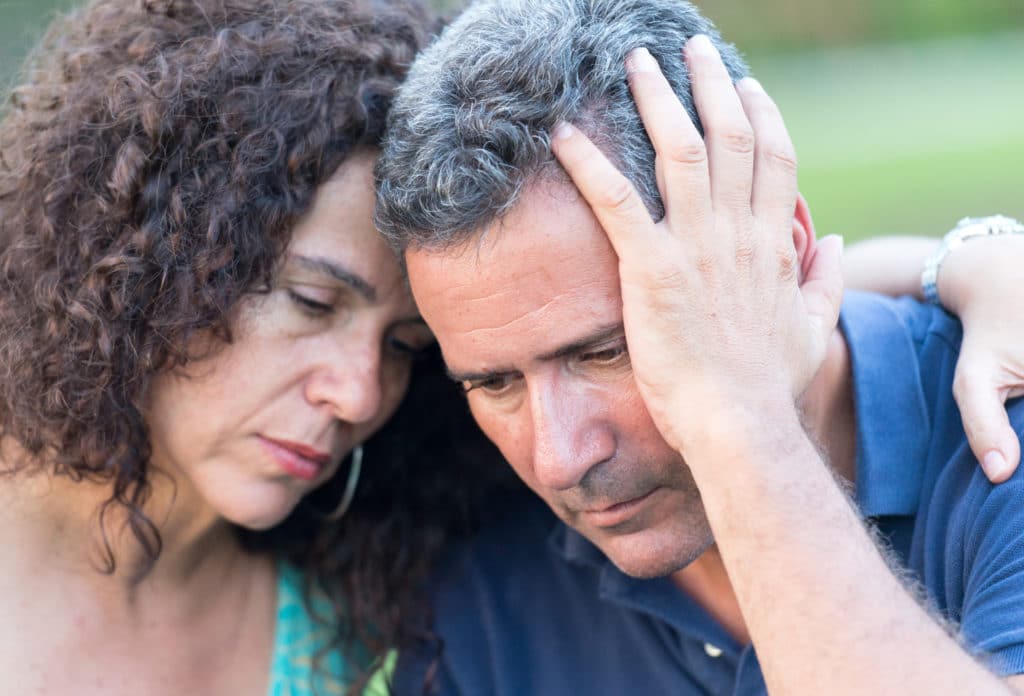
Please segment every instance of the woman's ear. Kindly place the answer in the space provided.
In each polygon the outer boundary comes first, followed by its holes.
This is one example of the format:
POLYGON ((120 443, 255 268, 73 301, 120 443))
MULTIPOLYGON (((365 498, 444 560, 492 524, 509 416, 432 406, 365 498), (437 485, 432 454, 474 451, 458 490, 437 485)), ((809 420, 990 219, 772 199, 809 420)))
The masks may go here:
POLYGON ((800 266, 800 283, 808 272, 810 263, 813 258, 816 244, 816 234, 811 214, 807 202, 803 196, 798 193, 793 220, 793 242, 797 255, 797 259, 800 266))

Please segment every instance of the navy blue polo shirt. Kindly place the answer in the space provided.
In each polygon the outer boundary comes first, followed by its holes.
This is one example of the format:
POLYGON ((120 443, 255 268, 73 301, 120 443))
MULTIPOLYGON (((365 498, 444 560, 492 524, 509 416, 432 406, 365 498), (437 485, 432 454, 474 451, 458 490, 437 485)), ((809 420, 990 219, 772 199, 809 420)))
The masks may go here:
MULTIPOLYGON (((760 694, 766 690, 753 647, 736 643, 718 623, 667 578, 641 580, 624 575, 595 546, 556 519, 540 500, 525 498, 504 503, 476 539, 453 552, 439 576, 434 597, 436 643, 401 655, 394 683, 398 694, 420 694, 424 675, 433 661, 435 693, 469 696, 500 696, 760 694)), ((912 302, 850 292, 844 302, 841 326, 851 351, 858 430, 856 500, 864 515, 872 519, 914 579, 925 589, 933 610, 957 625, 967 648, 1001 675, 1024 673, 1024 466, 1006 484, 991 486, 969 450, 951 389, 961 332, 959 324, 939 309, 912 302)), ((1011 402, 1010 417, 1018 433, 1024 432, 1024 402, 1011 402)))

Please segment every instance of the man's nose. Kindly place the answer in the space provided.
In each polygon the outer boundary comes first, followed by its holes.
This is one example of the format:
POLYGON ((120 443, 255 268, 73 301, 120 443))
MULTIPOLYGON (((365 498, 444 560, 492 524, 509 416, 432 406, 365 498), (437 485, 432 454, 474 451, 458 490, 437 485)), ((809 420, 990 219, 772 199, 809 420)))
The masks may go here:
POLYGON ((609 424, 603 416, 599 397, 565 380, 560 382, 537 385, 530 392, 530 403, 533 432, 533 473, 538 483, 546 489, 565 490, 578 486, 589 470, 614 455, 615 439, 609 424))
POLYGON ((331 409, 337 419, 351 423, 364 423, 375 417, 380 410, 382 401, 381 354, 379 343, 375 341, 363 340, 357 343, 349 341, 343 346, 323 356, 307 379, 305 391, 307 400, 315 406, 331 409))

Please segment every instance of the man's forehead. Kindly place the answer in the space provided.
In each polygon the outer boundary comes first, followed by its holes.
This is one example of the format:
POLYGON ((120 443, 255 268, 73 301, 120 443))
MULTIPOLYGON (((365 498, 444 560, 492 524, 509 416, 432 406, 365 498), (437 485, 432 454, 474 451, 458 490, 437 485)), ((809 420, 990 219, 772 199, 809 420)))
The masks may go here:
POLYGON ((408 250, 406 258, 412 291, 427 322, 434 331, 452 367, 477 369, 481 366, 462 363, 500 360, 500 356, 523 358, 555 351, 565 342, 578 340, 592 330, 618 322, 621 310, 616 259, 608 241, 587 206, 580 200, 537 189, 527 191, 513 210, 480 237, 451 250, 408 250))

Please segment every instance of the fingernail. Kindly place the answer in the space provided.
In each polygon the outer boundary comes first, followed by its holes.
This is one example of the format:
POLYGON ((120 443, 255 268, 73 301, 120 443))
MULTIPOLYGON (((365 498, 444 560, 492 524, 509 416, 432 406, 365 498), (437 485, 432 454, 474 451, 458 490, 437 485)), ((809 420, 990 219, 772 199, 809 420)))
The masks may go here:
POLYGON ((707 35, 699 34, 695 34, 687 41, 686 46, 687 50, 695 54, 707 56, 711 56, 716 54, 716 50, 710 39, 707 35))
POLYGON ((763 87, 759 81, 752 77, 746 77, 737 82, 737 86, 745 90, 764 93, 765 91, 763 87))
POLYGON ((819 240, 819 244, 828 240, 836 240, 831 243, 837 244, 839 248, 840 252, 842 252, 845 246, 845 240, 843 236, 838 234, 831 234, 827 235, 819 240))
POLYGON ((561 140, 568 139, 573 134, 574 128, 568 123, 564 121, 559 121, 552 130, 552 135, 555 140, 561 140))
POLYGON ((982 463, 982 467, 989 479, 993 481, 1000 481, 1005 477, 1008 467, 1008 463, 1000 451, 996 450, 990 450, 984 457, 982 463))
POLYGON ((656 72, 659 67, 657 62, 645 47, 638 47, 627 54, 625 65, 627 74, 631 74, 645 72, 656 72))

